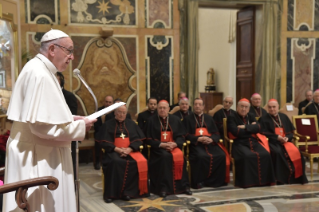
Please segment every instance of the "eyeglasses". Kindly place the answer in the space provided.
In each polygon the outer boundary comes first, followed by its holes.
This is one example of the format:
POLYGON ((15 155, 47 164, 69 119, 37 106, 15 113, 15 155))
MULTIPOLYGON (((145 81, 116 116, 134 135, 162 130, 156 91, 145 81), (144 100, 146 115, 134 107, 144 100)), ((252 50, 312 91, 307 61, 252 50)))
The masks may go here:
POLYGON ((61 48, 66 50, 67 51, 67 55, 70 56, 74 53, 74 49, 69 49, 63 46, 57 44, 53 44, 61 48))

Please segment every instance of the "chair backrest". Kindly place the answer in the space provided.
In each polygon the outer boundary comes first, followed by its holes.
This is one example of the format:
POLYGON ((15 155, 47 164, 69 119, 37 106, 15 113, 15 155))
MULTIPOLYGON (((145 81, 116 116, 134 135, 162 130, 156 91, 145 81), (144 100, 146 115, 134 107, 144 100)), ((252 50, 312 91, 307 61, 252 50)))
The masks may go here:
POLYGON ((169 113, 169 114, 173 114, 178 111, 180 110, 180 106, 175 106, 169 113))
POLYGON ((281 108, 280 108, 279 112, 286 114, 291 121, 292 121, 292 117, 298 115, 298 108, 294 107, 291 103, 287 103, 281 108), (287 110, 287 106, 292 108, 292 111, 289 111, 287 110))
MULTIPOLYGON (((293 116, 293 123, 296 129, 296 131, 297 133, 305 136, 309 136, 310 138, 308 141, 308 145, 317 145, 319 144, 318 127, 317 116, 315 115, 296 115, 298 116, 293 116)), ((298 142, 298 145, 305 145, 305 143, 301 138, 298 142)))
POLYGON ((218 111, 223 108, 223 105, 221 104, 217 104, 211 111, 210 109, 208 113, 210 116, 214 116, 214 114, 218 111))

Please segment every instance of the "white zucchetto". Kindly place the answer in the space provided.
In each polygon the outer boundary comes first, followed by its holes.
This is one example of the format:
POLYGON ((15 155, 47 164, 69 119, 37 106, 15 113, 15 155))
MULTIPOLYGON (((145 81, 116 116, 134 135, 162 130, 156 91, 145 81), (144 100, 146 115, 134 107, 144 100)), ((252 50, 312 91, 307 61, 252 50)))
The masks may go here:
POLYGON ((41 44, 43 42, 54 40, 59 38, 68 37, 70 37, 65 33, 60 30, 52 29, 50 31, 46 32, 43 36, 41 40, 41 44))

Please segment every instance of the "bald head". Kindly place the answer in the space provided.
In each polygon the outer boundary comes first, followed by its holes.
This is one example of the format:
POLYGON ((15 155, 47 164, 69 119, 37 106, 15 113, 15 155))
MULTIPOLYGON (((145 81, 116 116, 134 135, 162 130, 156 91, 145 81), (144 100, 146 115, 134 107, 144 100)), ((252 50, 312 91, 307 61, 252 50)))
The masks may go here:
POLYGON ((278 100, 273 99, 271 101, 270 99, 267 105, 268 109, 268 113, 273 116, 277 116, 279 111, 279 105, 277 101, 278 100))

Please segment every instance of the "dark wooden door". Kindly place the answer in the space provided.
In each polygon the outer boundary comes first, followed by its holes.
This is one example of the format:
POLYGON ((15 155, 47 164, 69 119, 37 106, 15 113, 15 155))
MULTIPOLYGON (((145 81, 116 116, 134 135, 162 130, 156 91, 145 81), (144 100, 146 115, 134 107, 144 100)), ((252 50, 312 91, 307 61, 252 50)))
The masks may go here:
POLYGON ((255 89, 255 60, 254 56, 255 52, 255 7, 247 7, 237 12, 237 27, 236 31, 237 37, 237 47, 236 54, 237 52, 236 65, 236 97, 237 101, 242 98, 248 98, 254 93, 255 89))

